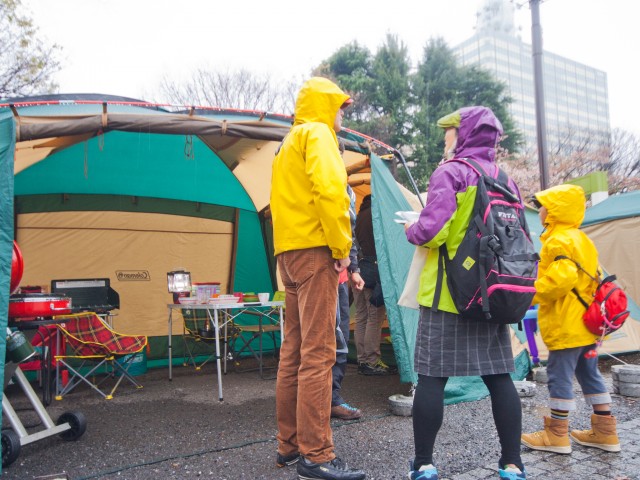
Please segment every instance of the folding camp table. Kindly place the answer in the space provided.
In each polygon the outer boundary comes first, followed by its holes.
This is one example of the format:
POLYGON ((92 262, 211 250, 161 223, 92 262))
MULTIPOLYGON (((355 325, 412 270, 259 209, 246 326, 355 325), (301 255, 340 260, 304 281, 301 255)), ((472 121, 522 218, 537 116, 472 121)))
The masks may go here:
MULTIPOLYGON (((169 380, 172 380, 172 336, 173 310, 185 310, 206 311, 209 320, 214 333, 215 346, 216 352, 216 362, 218 382, 218 398, 221 403, 223 401, 222 382, 222 367, 221 358, 224 359, 224 371, 226 374, 226 363, 227 359, 226 350, 227 345, 225 343, 225 354, 221 356, 220 346, 221 330, 229 325, 235 317, 244 313, 254 311, 264 315, 264 307, 272 309, 276 314, 278 318, 278 323, 282 328, 283 324, 283 313, 284 301, 272 301, 270 302, 241 303, 219 304, 168 304, 168 346, 169 368, 169 380)), ((281 340, 283 334, 281 329, 281 340)), ((226 339, 226 331, 224 337, 226 339)))

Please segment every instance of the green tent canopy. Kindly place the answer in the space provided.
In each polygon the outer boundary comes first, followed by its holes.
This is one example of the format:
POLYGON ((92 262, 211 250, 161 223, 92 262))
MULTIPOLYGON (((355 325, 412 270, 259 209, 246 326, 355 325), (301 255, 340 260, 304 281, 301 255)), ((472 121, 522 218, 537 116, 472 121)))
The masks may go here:
MULTIPOLYGON (((151 347, 150 359, 166 359, 167 302, 166 272, 182 267, 190 271, 194 282, 219 282, 223 293, 236 291, 273 292, 280 289, 274 258, 269 212, 271 165, 276 149, 291 126, 290 116, 222 109, 163 107, 127 98, 98 95, 65 95, 13 100, 0 103, 0 163, 2 171, 2 223, 0 235, 2 254, 0 281, 8 292, 12 241, 18 241, 26 263, 22 285, 49 285, 53 279, 110 278, 112 287, 119 293, 121 306, 113 323, 118 331, 149 335, 151 347)), ((378 153, 394 153, 392 148, 357 132, 346 130, 339 135, 345 146, 344 162, 359 203, 364 195, 372 194, 375 237, 393 347, 402 383, 416 383, 413 359, 418 312, 397 305, 415 248, 405 240, 403 229, 392 221, 396 210, 420 209, 416 197, 396 182, 378 153)), ((447 392, 449 402, 472 400, 487 395, 478 379, 459 379, 450 382, 447 392)), ((7 319, 8 293, 0 295, 0 328, 7 319)), ((528 370, 528 358, 524 365, 519 372, 528 370)), ((5 358, 0 343, 0 363, 5 358)))
MULTIPOLYGON (((120 294, 121 305, 114 326, 125 333, 141 333, 151 336, 151 359, 166 357, 166 304, 171 300, 166 289, 166 272, 182 266, 190 271, 195 282, 219 282, 223 292, 278 290, 268 208, 272 159, 275 151, 291 125, 291 117, 254 112, 206 108, 176 110, 121 97, 74 95, 12 100, 0 106, 2 167, 7 188, 3 189, 3 247, 9 252, 14 236, 26 260, 22 285, 48 286, 53 279, 110 278, 112 287, 120 294), (146 275, 124 275, 144 271, 146 275)), ((402 230, 390 220, 395 210, 409 208, 406 198, 412 196, 396 183, 376 151, 392 152, 391 147, 347 129, 340 136, 346 147, 344 158, 350 181, 359 199, 379 186, 373 197, 386 212, 376 234, 382 242, 391 226, 396 235, 402 230)), ((389 321, 398 347, 395 355, 405 382, 415 380, 412 371, 412 338, 415 320, 405 320, 396 305, 393 283, 407 271, 413 247, 405 242, 390 251, 389 258, 397 272, 388 272, 389 321)), ((8 281, 10 271, 9 256, 3 255, 2 280, 8 281)), ((7 296, 1 298, 6 313, 7 296)))

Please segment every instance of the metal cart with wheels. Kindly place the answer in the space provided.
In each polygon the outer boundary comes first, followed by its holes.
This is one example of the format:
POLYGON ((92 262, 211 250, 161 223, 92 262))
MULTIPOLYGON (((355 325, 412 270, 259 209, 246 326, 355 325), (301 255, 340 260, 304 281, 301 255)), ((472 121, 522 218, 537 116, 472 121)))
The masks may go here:
POLYGON ((32 433, 28 432, 8 399, 3 395, 2 404, 3 414, 12 428, 3 429, 1 433, 2 459, 2 467, 8 466, 17 459, 23 446, 54 435, 59 435, 64 441, 71 441, 76 440, 82 436, 86 429, 86 417, 80 412, 64 412, 55 423, 53 421, 18 365, 8 361, 5 365, 5 388, 11 378, 21 388, 39 417, 43 428, 32 433))

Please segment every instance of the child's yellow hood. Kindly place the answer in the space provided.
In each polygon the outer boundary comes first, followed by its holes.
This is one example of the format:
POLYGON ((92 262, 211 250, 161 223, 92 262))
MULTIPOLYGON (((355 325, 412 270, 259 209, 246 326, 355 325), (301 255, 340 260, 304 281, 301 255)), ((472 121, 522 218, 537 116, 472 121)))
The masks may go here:
POLYGON ((552 225, 562 224, 574 227, 579 227, 582 223, 585 214, 586 202, 585 194, 583 188, 575 185, 563 184, 542 191, 535 194, 535 197, 539 203, 547 209, 548 214, 545 223, 551 226, 552 225))

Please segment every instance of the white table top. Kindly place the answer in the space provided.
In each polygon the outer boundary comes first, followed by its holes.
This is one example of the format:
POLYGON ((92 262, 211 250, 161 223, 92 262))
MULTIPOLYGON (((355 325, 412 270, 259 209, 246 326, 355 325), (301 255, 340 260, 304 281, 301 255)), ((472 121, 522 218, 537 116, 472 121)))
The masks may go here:
POLYGON ((197 303, 193 304, 167 304, 167 308, 178 309, 230 309, 239 308, 262 307, 277 307, 284 306, 284 301, 272 301, 268 302, 246 302, 242 303, 238 302, 232 303, 209 303, 201 304, 197 303))

